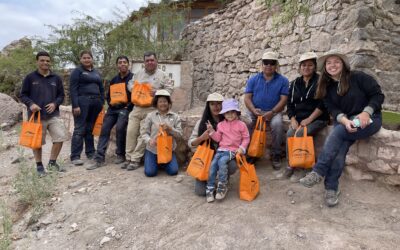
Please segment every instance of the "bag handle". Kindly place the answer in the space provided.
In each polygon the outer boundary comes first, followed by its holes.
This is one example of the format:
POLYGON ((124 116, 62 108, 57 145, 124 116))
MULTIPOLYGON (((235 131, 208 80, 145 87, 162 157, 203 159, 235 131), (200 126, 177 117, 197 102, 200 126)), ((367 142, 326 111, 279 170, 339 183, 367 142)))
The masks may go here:
MULTIPOLYGON (((303 129, 303 137, 307 137, 307 126, 304 126, 303 129)), ((300 131, 300 130, 302 127, 303 126, 299 126, 295 132, 294 138, 295 137, 299 137, 297 135, 298 131, 300 131)))
POLYGON ((258 116, 257 119, 257 120, 255 128, 256 130, 260 130, 264 131, 265 129, 266 124, 265 123, 263 120, 262 116, 258 116))
POLYGON ((37 111, 33 113, 32 114, 29 120, 29 122, 30 122, 34 123, 35 121, 35 116, 37 112, 38 114, 37 124, 38 123, 42 122, 41 121, 40 115, 40 111, 37 111))
POLYGON ((236 154, 236 161, 239 169, 240 168, 242 167, 246 169, 247 172, 247 168, 245 163, 247 163, 246 159, 243 157, 245 157, 244 155, 236 154))

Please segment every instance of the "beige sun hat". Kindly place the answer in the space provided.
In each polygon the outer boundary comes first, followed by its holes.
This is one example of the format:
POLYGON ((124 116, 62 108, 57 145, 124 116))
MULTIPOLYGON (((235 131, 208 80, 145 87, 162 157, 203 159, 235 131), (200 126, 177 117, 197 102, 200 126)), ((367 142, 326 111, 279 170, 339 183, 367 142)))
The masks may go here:
POLYGON ((317 59, 318 70, 321 71, 322 71, 324 66, 325 66, 325 62, 328 57, 332 56, 336 56, 340 58, 341 58, 344 63, 345 67, 349 70, 350 70, 350 65, 348 57, 344 54, 343 54, 336 50, 331 50, 327 52, 322 56, 317 59))
POLYGON ((161 90, 157 90, 155 94, 155 96, 170 96, 170 94, 167 90, 163 89, 159 89, 161 90))
POLYGON ((318 58, 317 54, 314 52, 307 52, 305 53, 300 56, 299 63, 300 63, 307 60, 316 59, 318 58))
POLYGON ((220 94, 216 92, 209 94, 207 98, 206 102, 213 101, 221 102, 224 101, 224 97, 220 94))
POLYGON ((274 60, 278 61, 278 54, 272 51, 269 51, 265 52, 262 56, 262 60, 274 60))

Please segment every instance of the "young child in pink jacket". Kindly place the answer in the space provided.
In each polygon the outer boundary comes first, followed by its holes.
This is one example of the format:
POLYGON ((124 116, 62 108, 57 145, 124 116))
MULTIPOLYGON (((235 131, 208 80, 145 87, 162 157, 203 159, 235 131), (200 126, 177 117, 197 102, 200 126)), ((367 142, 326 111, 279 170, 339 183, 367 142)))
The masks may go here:
POLYGON ((233 159, 235 159, 235 154, 245 154, 250 140, 249 132, 245 123, 239 120, 240 112, 239 106, 237 101, 233 99, 229 99, 222 102, 222 109, 220 113, 224 115, 225 120, 217 124, 217 131, 214 130, 210 123, 207 124, 207 129, 211 138, 220 144, 211 164, 207 183, 206 196, 207 202, 214 202, 214 197, 215 185, 217 173, 218 173, 218 184, 215 198, 219 200, 224 199, 228 190, 227 184, 228 182, 228 162, 233 159))

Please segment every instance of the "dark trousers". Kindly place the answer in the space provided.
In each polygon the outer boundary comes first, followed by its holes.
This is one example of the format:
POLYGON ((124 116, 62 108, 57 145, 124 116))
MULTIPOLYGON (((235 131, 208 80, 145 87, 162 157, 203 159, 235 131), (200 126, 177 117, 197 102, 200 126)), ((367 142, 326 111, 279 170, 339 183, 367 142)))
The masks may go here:
POLYGON ((129 112, 126 108, 120 109, 113 109, 115 110, 109 108, 106 113, 104 118, 100 136, 99 137, 95 159, 97 161, 101 161, 101 162, 105 161, 105 156, 108 145, 111 132, 112 128, 116 125, 116 144, 117 148, 115 153, 120 156, 125 157, 126 145, 126 138, 128 119, 129 112))
POLYGON ((78 102, 81 113, 79 116, 74 116, 74 129, 71 141, 71 153, 70 160, 80 159, 80 156, 83 149, 83 143, 85 143, 85 150, 86 156, 90 158, 94 156, 95 150, 94 144, 94 140, 92 132, 96 119, 98 115, 102 109, 103 104, 100 98, 101 97, 79 96, 78 102))

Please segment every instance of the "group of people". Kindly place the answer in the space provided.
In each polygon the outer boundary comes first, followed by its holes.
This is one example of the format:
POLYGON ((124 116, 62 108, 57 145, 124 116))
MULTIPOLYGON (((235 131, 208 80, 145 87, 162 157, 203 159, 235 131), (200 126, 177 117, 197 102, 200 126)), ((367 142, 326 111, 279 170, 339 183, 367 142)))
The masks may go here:
MULTIPOLYGON (((252 121, 246 124, 242 120, 238 101, 234 99, 225 99, 219 92, 208 95, 201 119, 197 122, 187 144, 194 152, 200 144, 208 143, 216 152, 211 163, 208 181, 195 180, 195 194, 206 197, 207 202, 224 199, 228 191, 228 177, 237 171, 235 155, 245 155, 257 118, 261 116, 271 130, 271 157, 272 167, 276 170, 282 169, 282 144, 285 139, 282 112, 286 107, 290 123, 286 138, 301 134, 306 126, 309 135, 313 136, 327 125, 331 115, 334 125, 312 170, 306 176, 304 171, 297 171, 289 165, 277 175, 281 178, 290 178, 307 187, 311 187, 325 179, 325 201, 328 206, 335 206, 339 200, 339 179, 344 168, 346 155, 351 145, 357 140, 366 138, 376 133, 382 125, 381 108, 384 96, 379 85, 375 79, 366 73, 351 70, 348 57, 336 51, 331 51, 320 57, 313 52, 304 53, 300 56, 298 72, 301 75, 290 83, 286 77, 279 73, 279 58, 275 52, 265 52, 262 56, 262 71, 248 79, 244 94, 244 102, 252 121)), ((112 127, 116 126, 116 149, 114 163, 120 164, 122 169, 133 170, 138 169, 144 155, 144 174, 150 177, 157 175, 158 169, 164 169, 168 175, 178 174, 178 163, 174 152, 170 162, 161 164, 157 162, 157 139, 160 128, 173 138, 173 150, 175 150, 177 139, 183 135, 179 116, 171 110, 173 85, 167 75, 157 68, 157 58, 155 52, 145 52, 144 57, 144 68, 135 74, 129 72, 129 58, 121 55, 115 60, 119 72, 110 82, 109 87, 105 91, 100 73, 93 67, 93 57, 90 51, 83 51, 80 55, 81 65, 72 72, 70 79, 70 94, 75 127, 72 136, 70 157, 72 164, 77 166, 85 164, 80 158, 85 144, 86 159, 91 159, 86 169, 91 170, 105 166, 105 157, 112 127), (105 101, 108 103, 96 150, 95 150, 92 129, 105 101), (147 96, 141 100, 134 96, 147 96)), ((21 92, 21 100, 27 105, 29 115, 39 111, 42 117, 43 131, 43 145, 47 129, 53 142, 48 166, 64 172, 64 168, 55 162, 64 141, 68 140, 68 134, 59 116, 59 107, 65 98, 61 79, 50 70, 51 56, 46 52, 39 52, 36 57, 38 69, 27 76, 24 81, 21 92)), ((41 149, 33 149, 38 173, 43 175, 45 171, 41 158, 41 149)))

